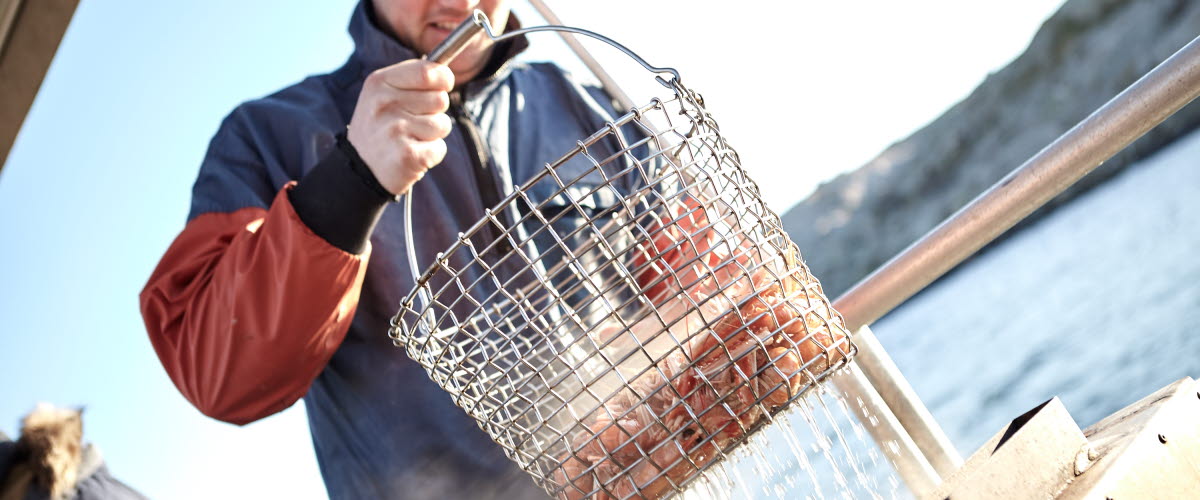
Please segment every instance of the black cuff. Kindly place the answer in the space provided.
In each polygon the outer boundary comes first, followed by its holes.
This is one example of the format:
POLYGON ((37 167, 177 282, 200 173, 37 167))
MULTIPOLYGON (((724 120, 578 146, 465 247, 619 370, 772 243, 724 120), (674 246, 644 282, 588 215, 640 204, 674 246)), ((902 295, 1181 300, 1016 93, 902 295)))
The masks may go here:
POLYGON ((334 246, 350 253, 359 254, 365 250, 369 238, 385 207, 396 198, 380 184, 343 134, 337 135, 337 146, 304 176, 289 193, 289 198, 299 218, 316 234, 334 246))

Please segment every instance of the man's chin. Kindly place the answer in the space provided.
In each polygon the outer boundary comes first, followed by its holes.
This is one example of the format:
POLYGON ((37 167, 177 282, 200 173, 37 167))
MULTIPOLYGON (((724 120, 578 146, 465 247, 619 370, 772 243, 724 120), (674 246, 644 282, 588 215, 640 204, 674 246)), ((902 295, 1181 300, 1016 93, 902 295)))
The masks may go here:
POLYGON ((426 36, 422 37, 422 42, 419 48, 422 54, 428 54, 448 37, 448 33, 439 32, 437 35, 431 36, 426 36))

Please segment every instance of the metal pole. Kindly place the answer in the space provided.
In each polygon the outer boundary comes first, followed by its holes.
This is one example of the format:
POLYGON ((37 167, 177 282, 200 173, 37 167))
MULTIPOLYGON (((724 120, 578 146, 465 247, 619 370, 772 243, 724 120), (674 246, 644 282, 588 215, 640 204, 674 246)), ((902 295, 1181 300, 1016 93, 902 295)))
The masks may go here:
POLYGON ((868 380, 909 435, 933 468, 944 479, 962 467, 963 459, 937 422, 891 359, 868 326, 864 326, 854 334, 854 341, 860 353, 854 358, 868 380))
POLYGON ((875 321, 954 267, 1103 162, 1197 97, 1200 92, 1200 42, 1199 38, 1192 41, 948 219, 853 287, 834 302, 835 308, 842 313, 852 331, 875 321))
POLYGON ((921 498, 931 493, 941 484, 941 479, 904 427, 897 419, 860 369, 857 358, 828 379, 845 398, 848 405, 916 498, 921 498))
MULTIPOLYGON (((625 112, 633 109, 634 103, 615 81, 578 41, 573 35, 563 32, 558 32, 563 40, 576 55, 598 79, 603 87, 617 103, 620 108, 619 112, 625 112)), ((529 0, 530 3, 549 24, 558 25, 563 25, 562 21, 556 16, 542 0, 529 0)))

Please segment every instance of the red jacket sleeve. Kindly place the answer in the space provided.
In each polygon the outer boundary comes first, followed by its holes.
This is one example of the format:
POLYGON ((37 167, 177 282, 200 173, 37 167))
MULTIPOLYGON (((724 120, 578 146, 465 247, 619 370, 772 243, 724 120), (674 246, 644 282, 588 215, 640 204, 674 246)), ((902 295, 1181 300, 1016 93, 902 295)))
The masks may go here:
POLYGON ((285 409, 303 396, 344 338, 356 309, 370 248, 359 256, 340 250, 312 232, 297 216, 287 196, 291 183, 277 194, 269 210, 251 206, 229 213, 205 213, 192 219, 163 256, 140 296, 140 307, 153 347, 174 384, 188 400, 207 416, 241 425, 285 409))

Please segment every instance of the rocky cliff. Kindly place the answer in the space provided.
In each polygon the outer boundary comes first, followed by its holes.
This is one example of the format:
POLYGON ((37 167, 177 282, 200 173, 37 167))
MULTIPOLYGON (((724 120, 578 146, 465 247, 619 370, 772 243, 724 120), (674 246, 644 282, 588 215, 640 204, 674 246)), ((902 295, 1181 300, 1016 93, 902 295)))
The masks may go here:
MULTIPOLYGON (((1200 0, 1070 0, 1042 26, 1024 53, 1003 69, 991 75, 966 98, 924 128, 886 149, 868 164, 822 185, 815 193, 782 216, 784 226, 799 245, 807 262, 834 298, 954 212, 1200 34, 1200 0)), ((1105 180, 1200 124, 1200 104, 1192 103, 1097 169, 1024 223, 1105 180)))

